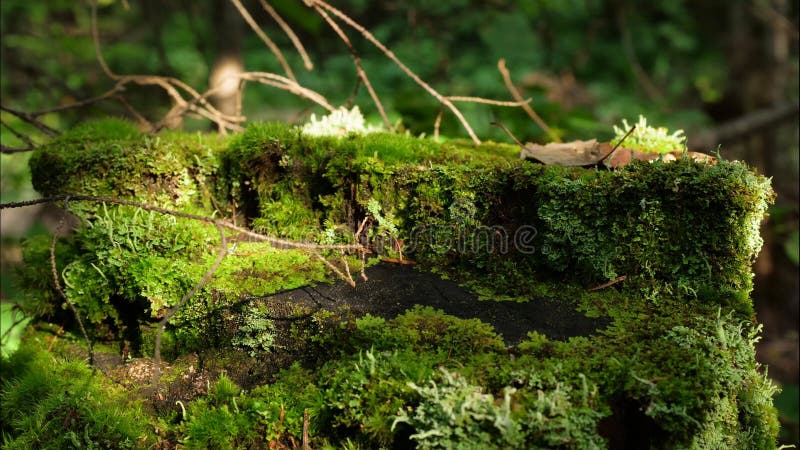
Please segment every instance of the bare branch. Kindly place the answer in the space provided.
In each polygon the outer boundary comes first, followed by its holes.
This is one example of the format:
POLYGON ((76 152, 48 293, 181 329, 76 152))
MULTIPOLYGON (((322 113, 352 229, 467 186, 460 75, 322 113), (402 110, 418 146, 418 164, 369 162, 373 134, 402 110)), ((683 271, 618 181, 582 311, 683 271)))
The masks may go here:
POLYGON ((22 147, 10 147, 0 144, 0 153, 5 154, 9 154, 22 153, 32 151, 36 149, 36 148, 32 146, 22 147))
POLYGON ((34 147, 33 141, 27 136, 17 131, 5 122, 0 119, 0 124, 8 129, 12 134, 25 143, 30 147, 34 147))
POLYGON ((744 137, 782 124, 791 120, 796 120, 800 112, 800 102, 795 100, 776 104, 746 114, 730 121, 722 123, 715 128, 690 136, 688 140, 689 149, 712 149, 720 144, 744 137))
MULTIPOLYGON (((159 323, 156 337, 154 357, 155 363, 153 376, 154 386, 158 386, 160 375, 161 353, 161 344, 163 332, 169 321, 185 303, 209 282, 227 254, 227 240, 224 230, 228 229, 249 237, 272 244, 277 247, 302 249, 309 252, 321 261, 337 275, 351 286, 355 286, 347 261, 344 258, 345 273, 320 254, 319 250, 356 251, 362 256, 362 277, 366 279, 363 269, 365 256, 368 250, 359 244, 347 245, 323 245, 290 241, 270 237, 239 227, 224 220, 172 210, 129 200, 105 197, 82 195, 58 195, 52 197, 16 202, 0 203, 0 209, 15 208, 60 201, 80 201, 103 202, 137 207, 141 209, 204 222, 215 225, 220 233, 220 245, 216 260, 203 277, 190 291, 185 294, 177 304, 168 311, 159 323)), ((55 246, 57 234, 63 224, 63 217, 58 225, 51 243, 51 267, 56 289, 73 311, 88 345, 90 364, 94 362, 93 348, 77 310, 61 288, 55 261, 55 246)))
POLYGON ((87 99, 43 110, 30 113, 31 117, 37 117, 48 114, 85 106, 107 99, 114 96, 118 93, 124 91, 124 83, 117 83, 112 89, 100 95, 87 99))
POLYGON ((478 103, 487 104, 496 106, 511 107, 520 107, 528 104, 533 100, 530 98, 518 101, 500 101, 496 100, 477 97, 453 96, 448 96, 447 98, 452 101, 456 101, 478 103))
MULTIPOLYGON (((238 123, 244 121, 243 117, 233 117, 226 115, 215 108, 206 100, 207 95, 201 95, 195 90, 180 80, 173 78, 148 75, 119 75, 112 72, 103 57, 100 45, 99 33, 97 25, 97 1, 93 0, 91 4, 91 21, 92 35, 96 57, 103 71, 109 78, 118 82, 114 89, 121 90, 125 84, 132 83, 143 85, 155 85, 161 87, 173 101, 175 105, 168 114, 155 128, 160 128, 170 121, 181 116, 187 112, 193 112, 214 122, 224 134, 228 129, 235 130, 240 130, 238 123), (182 89, 190 95, 193 99, 187 102, 177 89, 182 89)), ((146 119, 139 122, 149 123, 146 119)), ((143 119, 138 113, 137 118, 143 119)))
POLYGON ((242 80, 254 81, 288 91, 294 94, 308 99, 318 104, 330 112, 336 110, 322 95, 302 86, 295 82, 285 77, 275 74, 267 72, 246 72, 239 75, 242 80))
POLYGON ((153 384, 156 388, 159 384, 161 360, 161 350, 162 336, 167 323, 182 306, 204 286, 208 283, 223 261, 227 254, 227 240, 224 230, 221 226, 217 225, 217 229, 220 235, 220 242, 218 254, 216 259, 200 281, 188 292, 182 297, 180 301, 167 312, 159 323, 156 335, 154 350, 153 384))
POLYGON ((323 9, 314 4, 313 8, 329 25, 333 29, 348 48, 354 61, 359 78, 362 80, 369 94, 377 108, 381 116, 387 130, 391 130, 392 126, 387 116, 380 100, 373 88, 364 70, 359 56, 346 34, 338 25, 335 21, 331 19, 323 9))
POLYGON ((50 248, 50 258, 51 268, 55 289, 65 301, 72 311, 74 315, 88 347, 89 363, 90 367, 94 365, 94 359, 93 344, 89 337, 79 313, 62 288, 60 283, 55 256, 55 249, 58 235, 65 221, 67 210, 67 203, 69 200, 69 196, 64 197, 65 207, 64 213, 60 219, 53 233, 50 248))
POLYGON ((520 148, 524 148, 524 146, 513 134, 505 125, 500 122, 492 122, 489 124, 494 125, 500 127, 520 148))
POLYGON ((412 71, 389 49, 384 45, 367 30, 348 16, 336 8, 321 0, 304 0, 306 4, 311 7, 318 5, 334 15, 362 34, 367 39, 380 50, 400 68, 409 77, 431 95, 453 112, 462 124, 472 140, 476 144, 480 144, 480 140, 475 134, 471 127, 462 114, 453 104, 450 100, 440 94, 412 71))
POLYGON ((263 9, 275 20, 289 38, 293 44, 303 60, 305 68, 308 70, 313 70, 313 65, 304 47, 299 39, 292 29, 282 18, 266 0, 259 0, 263 9))
POLYGON ((253 18, 239 0, 230 0, 251 28, 267 46, 275 56, 289 79, 296 82, 296 79, 290 67, 284 57, 280 49, 266 34, 258 25, 253 18))
POLYGON ((61 133, 59 131, 46 125, 40 121, 36 118, 27 113, 15 110, 5 106, 0 105, 0 110, 4 111, 13 115, 34 126, 46 135, 52 137, 61 133))
POLYGON ((357 251, 368 251, 365 247, 357 243, 348 245, 346 244, 326 245, 311 243, 305 243, 271 237, 235 225, 225 220, 173 210, 130 200, 111 197, 84 195, 70 195, 64 194, 43 198, 17 202, 0 203, 0 209, 15 208, 45 203, 51 203, 68 199, 70 202, 83 201, 101 203, 103 202, 137 207, 147 211, 153 211, 178 217, 205 222, 231 230, 256 240, 269 243, 277 248, 292 248, 310 250, 334 250, 357 251))
MULTIPOLYGON (((498 62, 498 68, 504 80, 504 83, 514 99, 519 102, 523 102, 522 96, 514 85, 512 81, 504 59, 500 59, 498 62)), ((520 105, 525 111, 539 126, 542 130, 546 132, 551 139, 556 142, 561 142, 561 140, 549 127, 527 102, 520 105)))
POLYGON ((312 251, 313 255, 322 262, 342 279, 348 283, 352 287, 356 287, 355 283, 349 273, 346 275, 338 268, 322 256, 316 251, 312 251))
POLYGON ((16 137, 27 145, 24 147, 11 147, 1 144, 0 145, 0 153, 9 154, 19 153, 31 151, 35 149, 35 145, 31 139, 27 136, 17 131, 5 122, 0 119, 0 124, 7 129, 16 137))
POLYGON ((130 105, 124 97, 120 95, 114 97, 123 104, 123 105, 128 111, 141 125, 147 129, 152 129, 155 127, 149 121, 134 108, 130 105))
POLYGON ((113 80, 118 80, 120 77, 111 71, 104 58, 100 46, 99 33, 97 23, 97 0, 91 0, 91 28, 92 36, 96 58, 106 76, 113 80))

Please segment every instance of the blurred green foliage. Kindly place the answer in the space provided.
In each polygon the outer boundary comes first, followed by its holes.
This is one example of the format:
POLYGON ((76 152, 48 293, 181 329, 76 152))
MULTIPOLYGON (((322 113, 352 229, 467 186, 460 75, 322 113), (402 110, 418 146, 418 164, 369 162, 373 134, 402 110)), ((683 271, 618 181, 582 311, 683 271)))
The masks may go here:
MULTIPOLYGON (((611 137, 610 123, 643 114, 658 124, 691 130, 708 122, 703 105, 718 100, 728 86, 726 61, 721 49, 723 32, 707 22, 718 13, 712 3, 608 1, 525 1, 505 4, 490 0, 441 2, 414 0, 403 2, 352 1, 339 7, 373 32, 419 75, 445 94, 510 98, 496 67, 498 59, 505 58, 516 83, 533 99, 532 105, 557 132, 566 138, 611 137)), ((25 110, 37 110, 97 95, 113 85, 100 71, 91 43, 89 6, 80 2, 54 1, 44 3, 7 0, 2 4, 3 52, 2 91, 4 102, 25 110)), ((175 76, 201 91, 205 89, 220 37, 214 18, 218 2, 188 3, 176 1, 104 2, 98 12, 103 53, 111 69, 120 74, 143 73, 175 76)), ((277 0, 270 3, 282 14, 307 46, 316 67, 310 73, 302 69, 300 59, 285 36, 255 2, 245 3, 264 29, 285 52, 301 83, 322 93, 337 105, 348 99, 357 81, 348 50, 317 15, 297 1, 277 0)), ((431 133, 439 106, 358 33, 346 30, 362 57, 366 71, 393 118, 400 118, 413 133, 431 133)), ((488 123, 499 119, 511 127, 520 138, 544 140, 546 135, 520 110, 462 103, 467 118, 482 138, 506 139, 488 123)), ((245 114, 252 119, 292 118, 309 105, 291 95, 268 87, 251 85, 244 91, 245 114)), ((242 54, 247 70, 281 72, 279 65, 254 33, 242 22, 242 54)), ((147 114, 163 114, 169 103, 165 94, 132 86, 126 94, 133 106, 147 114)), ((59 123, 71 124, 89 115, 127 114, 119 102, 108 101, 77 111, 58 113, 59 123)), ((363 88, 354 100, 375 120, 378 113, 363 88)), ((445 114, 442 131, 451 136, 464 134, 452 115, 445 114)))

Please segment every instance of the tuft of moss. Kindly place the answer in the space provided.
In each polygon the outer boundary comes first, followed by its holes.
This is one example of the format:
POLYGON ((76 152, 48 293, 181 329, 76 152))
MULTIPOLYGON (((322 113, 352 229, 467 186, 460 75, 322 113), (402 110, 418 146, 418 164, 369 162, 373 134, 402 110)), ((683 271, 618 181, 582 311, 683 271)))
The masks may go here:
POLYGON ((21 348, 9 358, 3 357, 0 373, 0 390, 3 444, 4 448, 99 448, 118 449, 147 447, 156 441, 150 427, 146 426, 145 415, 139 402, 131 401, 125 393, 102 376, 94 372, 82 361, 61 362, 43 350, 24 343, 21 348))
POLYGON ((210 207, 210 202, 198 198, 204 194, 208 197, 208 185, 212 184, 216 165, 216 153, 225 142, 223 138, 211 135, 170 133, 154 136, 145 135, 137 130, 134 124, 121 119, 103 119, 82 124, 54 139, 46 145, 36 150, 29 162, 34 188, 43 195, 75 194, 122 197, 152 202, 162 205, 187 205, 195 201, 210 207))

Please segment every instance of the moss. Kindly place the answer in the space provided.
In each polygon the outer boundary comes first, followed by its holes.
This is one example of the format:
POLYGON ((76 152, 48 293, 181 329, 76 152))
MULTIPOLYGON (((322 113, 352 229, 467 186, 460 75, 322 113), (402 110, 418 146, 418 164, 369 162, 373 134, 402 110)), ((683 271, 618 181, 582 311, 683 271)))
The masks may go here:
POLYGON ((0 374, 2 404, 2 423, 3 443, 5 448, 107 448, 111 449, 138 448, 154 445, 155 437, 142 420, 145 416, 139 404, 128 399, 125 393, 94 372, 82 362, 59 362, 43 350, 26 344, 9 359, 3 358, 0 374))
POLYGON ((295 250, 278 250, 265 243, 242 243, 237 246, 236 252, 224 261, 215 275, 215 279, 209 286, 213 289, 221 291, 233 297, 240 297, 244 295, 255 296, 265 296, 277 292, 291 289, 326 280, 328 276, 323 264, 307 253, 295 250))
MULTIPOLYGON (((516 348, 507 348, 491 327, 478 321, 457 319, 428 308, 417 308, 389 321, 347 310, 322 311, 301 302, 286 306, 268 295, 331 279, 324 265, 306 251, 273 249, 265 243, 237 242, 210 282, 171 319, 165 353, 172 356, 196 350, 208 362, 242 364, 236 382, 262 384, 242 391, 223 379, 208 398, 198 398, 170 428, 188 446, 253 446, 261 435, 277 446, 298 442, 307 408, 315 448, 349 442, 369 448, 431 443, 434 435, 447 442, 503 442, 528 448, 584 448, 625 445, 641 448, 773 448, 778 423, 770 400, 775 391, 754 361, 754 343, 758 333, 749 296, 752 286, 750 266, 762 243, 757 228, 773 196, 768 180, 741 163, 723 161, 710 166, 685 159, 674 162, 635 163, 616 171, 545 166, 518 160, 518 148, 492 143, 476 147, 460 141, 443 142, 382 133, 338 138, 310 138, 283 124, 257 124, 229 140, 175 133, 147 137, 121 121, 94 123, 68 133, 37 152, 31 162, 35 186, 45 195, 68 192, 129 197, 207 215, 230 213, 240 223, 273 235, 311 242, 352 242, 355 229, 369 216, 364 234, 376 255, 408 258, 479 293, 482 300, 546 301, 574 305, 590 316, 608 318, 610 325, 593 336, 558 341, 534 332, 516 348), (625 276, 598 292, 586 289, 625 276), (621 438, 619 430, 639 430, 621 438)), ((152 352, 153 324, 200 279, 216 258, 217 232, 212 226, 124 207, 72 206, 84 222, 72 238, 59 242, 58 259, 69 295, 93 325, 93 335, 139 341, 138 355, 152 352)), ((49 242, 43 239, 29 242, 24 259, 32 267, 23 278, 30 294, 54 306, 62 306, 49 281, 49 242)))
POLYGON ((119 119, 104 119, 83 124, 65 133, 37 150, 30 160, 33 187, 44 196, 72 193, 88 195, 126 197, 163 204, 185 205, 195 201, 203 202, 196 197, 208 191, 207 186, 217 167, 215 152, 225 143, 222 138, 209 135, 168 133, 158 136, 150 136, 140 133, 133 124, 119 119))
MULTIPOLYGON (((325 221, 352 228, 368 213, 367 202, 377 200, 385 214, 392 215, 399 228, 398 239, 413 244, 406 252, 428 267, 456 267, 462 282, 469 283, 488 297, 524 297, 528 278, 551 274, 564 274, 587 285, 601 283, 625 274, 646 295, 654 296, 661 285, 707 302, 733 302, 742 313, 751 311, 742 297, 752 288, 749 265, 760 247, 757 225, 773 195, 766 179, 750 172, 744 164, 723 162, 709 167, 686 159, 673 163, 638 163, 617 172, 541 166, 505 158, 460 159, 459 148, 446 143, 433 153, 428 147, 433 143, 421 141, 409 148, 408 137, 389 137, 379 134, 341 140, 303 138, 273 124, 275 138, 269 142, 267 126, 241 138, 257 149, 271 144, 276 151, 267 165, 263 155, 249 158, 238 150, 225 157, 238 159, 241 179, 229 182, 248 185, 253 194, 239 196, 241 204, 252 202, 254 224, 269 224, 268 230, 290 230, 294 236, 307 238, 325 221), (388 144, 403 150, 405 160, 384 149, 388 144), (526 238, 524 252, 519 252, 519 237, 526 238), (279 201, 285 207, 279 212, 274 209, 279 201), (480 279, 492 280, 482 286, 480 279)), ((481 149, 471 149, 473 155, 484 155, 481 149)))

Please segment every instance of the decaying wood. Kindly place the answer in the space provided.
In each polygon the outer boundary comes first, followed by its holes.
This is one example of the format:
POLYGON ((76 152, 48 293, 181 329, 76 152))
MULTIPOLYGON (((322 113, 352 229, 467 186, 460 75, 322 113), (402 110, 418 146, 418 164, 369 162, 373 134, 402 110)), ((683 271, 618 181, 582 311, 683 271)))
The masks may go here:
POLYGON ((703 153, 690 151, 685 152, 677 151, 662 154, 658 153, 648 153, 628 148, 618 148, 607 158, 602 163, 609 168, 619 168, 631 163, 634 160, 653 161, 660 160, 665 162, 669 162, 681 159, 686 157, 700 163, 713 164, 717 164, 717 158, 713 156, 703 153))

